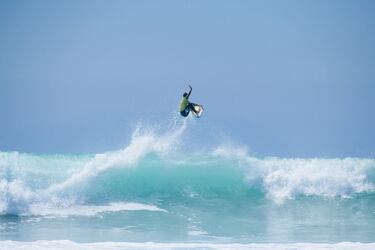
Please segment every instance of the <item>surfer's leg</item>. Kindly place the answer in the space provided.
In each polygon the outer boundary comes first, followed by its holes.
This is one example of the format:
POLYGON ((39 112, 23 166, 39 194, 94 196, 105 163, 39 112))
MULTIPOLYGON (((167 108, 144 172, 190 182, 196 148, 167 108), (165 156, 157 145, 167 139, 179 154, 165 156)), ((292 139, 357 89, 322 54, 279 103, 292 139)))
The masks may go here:
POLYGON ((190 103, 189 103, 187 107, 188 109, 195 113, 197 112, 195 108, 195 106, 198 104, 190 103))
POLYGON ((186 117, 188 116, 189 112, 189 111, 190 110, 186 109, 180 112, 181 116, 186 117))

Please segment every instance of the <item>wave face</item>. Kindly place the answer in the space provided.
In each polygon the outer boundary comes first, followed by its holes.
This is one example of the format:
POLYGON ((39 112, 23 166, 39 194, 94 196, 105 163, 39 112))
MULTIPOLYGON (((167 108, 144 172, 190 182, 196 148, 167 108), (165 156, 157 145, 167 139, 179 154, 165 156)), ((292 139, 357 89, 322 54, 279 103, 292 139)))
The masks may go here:
MULTIPOLYGON (((174 238, 189 239, 217 239, 221 242, 233 238, 245 241, 254 239, 260 241, 278 240, 282 243, 285 232, 274 231, 281 223, 296 227, 290 230, 299 230, 298 225, 307 224, 307 231, 297 236, 288 236, 288 240, 310 240, 310 233, 319 235, 337 233, 337 237, 326 241, 338 241, 347 240, 372 242, 373 238, 370 232, 374 232, 375 218, 375 160, 358 158, 328 159, 277 158, 273 157, 258 158, 250 155, 242 147, 222 146, 203 152, 189 150, 187 154, 181 146, 180 141, 188 124, 184 123, 171 129, 166 133, 157 133, 150 130, 136 129, 128 146, 116 151, 93 155, 36 155, 13 152, 0 152, 0 212, 3 216, 16 215, 25 218, 35 217, 41 220, 52 218, 85 217, 102 218, 110 216, 135 216, 125 221, 131 225, 119 225, 127 228, 128 237, 135 240, 142 239, 139 232, 149 231, 138 227, 142 223, 149 224, 151 220, 146 220, 139 213, 153 214, 151 229, 163 233, 156 236, 151 234, 150 239, 163 240, 168 233, 176 233, 174 238), (362 230, 361 237, 354 237, 350 233, 353 229, 362 230), (352 218, 353 211, 357 218, 352 218)), ((3 228, 9 229, 6 224, 3 228)))
POLYGON ((274 202, 280 204, 302 196, 315 196, 324 198, 353 198, 359 195, 373 195, 375 190, 375 160, 354 158, 336 159, 287 159, 270 157, 261 159, 249 156, 237 150, 221 147, 209 153, 201 155, 165 155, 163 151, 158 151, 157 146, 160 142, 151 137, 135 138, 130 146, 122 150, 95 155, 72 156, 56 155, 31 155, 14 152, 0 152, 0 214, 33 214, 33 206, 44 204, 61 207, 82 204, 98 204, 128 200, 162 197, 166 201, 200 198, 243 199, 259 199, 264 196, 274 202))

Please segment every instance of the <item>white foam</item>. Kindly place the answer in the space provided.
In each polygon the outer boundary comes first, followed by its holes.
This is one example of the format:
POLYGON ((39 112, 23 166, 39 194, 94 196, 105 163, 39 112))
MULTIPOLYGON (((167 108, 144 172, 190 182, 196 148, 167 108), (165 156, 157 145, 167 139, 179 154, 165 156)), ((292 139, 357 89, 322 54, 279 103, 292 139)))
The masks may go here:
POLYGON ((375 192, 375 187, 373 182, 369 179, 370 173, 375 171, 375 159, 347 158, 340 159, 336 158, 331 159, 313 158, 309 159, 295 158, 288 159, 284 158, 270 157, 262 159, 249 156, 243 149, 229 148, 221 147, 214 151, 214 155, 219 156, 236 159, 239 165, 245 173, 247 182, 251 185, 261 184, 263 188, 270 198, 277 202, 281 202, 299 195, 314 195, 326 197, 351 197, 352 195, 364 192, 375 192))
POLYGON ((188 233, 188 235, 193 236, 199 236, 206 235, 207 233, 206 231, 200 230, 190 230, 188 233))
POLYGON ((224 250, 243 250, 247 249, 256 250, 337 250, 371 250, 375 249, 375 243, 367 243, 345 242, 331 244, 309 243, 301 243, 279 244, 268 243, 262 244, 243 244, 231 243, 227 244, 205 243, 158 243, 150 242, 142 243, 120 242, 108 242, 86 243, 78 243, 67 240, 54 240, 50 241, 42 240, 31 242, 9 241, 0 241, 0 250, 6 250, 10 249, 15 250, 19 249, 40 250, 64 250, 62 249, 80 250, 84 249, 89 250, 106 250, 149 249, 158 250, 181 249, 201 249, 224 250))
POLYGON ((248 157, 248 148, 244 146, 227 145, 223 145, 218 147, 213 151, 212 155, 216 156, 220 156, 230 158, 242 159, 248 157))
POLYGON ((174 127, 164 134, 160 135, 152 131, 143 129, 136 129, 128 146, 121 150, 96 155, 90 159, 86 157, 72 162, 63 158, 63 162, 70 166, 69 170, 64 165, 60 166, 60 158, 55 162, 47 157, 43 157, 24 154, 20 154, 16 152, 8 153, 0 152, 0 214, 15 214, 19 215, 38 214, 38 208, 44 207, 41 211, 47 214, 54 210, 59 211, 60 214, 74 214, 73 208, 85 213, 94 214, 113 209, 128 210, 132 209, 147 210, 155 210, 156 208, 146 206, 135 208, 134 204, 124 203, 125 204, 114 203, 109 206, 86 207, 77 205, 73 192, 66 192, 71 188, 82 185, 92 178, 109 169, 119 167, 130 168, 135 166, 141 158, 151 152, 162 154, 167 153, 179 140, 187 126, 186 119, 182 124, 174 127), (42 178, 49 168, 54 170, 52 175, 42 178), (32 177, 37 175, 37 181, 32 177), (47 165, 52 163, 52 167, 47 165), (38 183, 42 180, 43 183, 38 183))
POLYGON ((57 217, 80 216, 96 216, 105 213, 127 211, 142 211, 163 212, 167 212, 167 211, 156 206, 147 204, 139 203, 114 202, 104 205, 74 205, 66 207, 47 206, 44 204, 35 204, 31 206, 30 211, 32 215, 37 215, 51 217, 57 217))
POLYGON ((11 181, 9 182, 3 179, 0 182, 0 213, 5 214, 19 214, 24 213, 28 210, 30 202, 36 199, 36 194, 26 187, 22 181, 18 180, 11 181))
POLYGON ((76 184, 98 175, 100 173, 114 167, 133 167, 142 157, 151 152, 164 153, 170 149, 174 145, 178 142, 178 139, 186 128, 187 126, 185 121, 184 124, 173 131, 169 131, 167 134, 160 136, 153 133, 141 131, 141 129, 136 129, 133 135, 130 145, 122 150, 100 154, 98 154, 81 169, 66 180, 64 182, 55 184, 49 187, 46 191, 48 193, 55 193, 70 187, 76 184))

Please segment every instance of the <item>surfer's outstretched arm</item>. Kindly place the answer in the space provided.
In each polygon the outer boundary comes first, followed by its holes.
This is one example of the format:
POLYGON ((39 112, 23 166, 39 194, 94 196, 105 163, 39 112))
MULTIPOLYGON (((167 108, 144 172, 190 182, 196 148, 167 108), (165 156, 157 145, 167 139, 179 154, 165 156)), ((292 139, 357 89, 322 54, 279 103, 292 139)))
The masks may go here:
POLYGON ((190 90, 187 96, 188 99, 192 91, 192 87, 189 85, 190 90))

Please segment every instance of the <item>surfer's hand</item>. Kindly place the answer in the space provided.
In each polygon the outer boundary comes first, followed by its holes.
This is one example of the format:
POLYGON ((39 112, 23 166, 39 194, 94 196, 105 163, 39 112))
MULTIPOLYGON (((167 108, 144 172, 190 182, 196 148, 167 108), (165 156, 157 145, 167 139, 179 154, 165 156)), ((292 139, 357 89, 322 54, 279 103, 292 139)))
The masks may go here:
POLYGON ((190 90, 192 90, 192 87, 189 85, 190 90))

